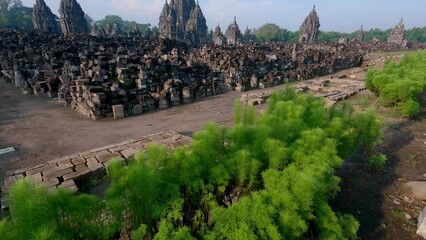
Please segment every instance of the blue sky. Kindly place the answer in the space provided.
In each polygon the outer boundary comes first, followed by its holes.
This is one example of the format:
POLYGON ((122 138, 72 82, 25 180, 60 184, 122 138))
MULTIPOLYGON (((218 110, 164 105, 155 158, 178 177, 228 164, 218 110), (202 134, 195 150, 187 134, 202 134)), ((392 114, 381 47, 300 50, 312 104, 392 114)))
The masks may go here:
MULTIPOLYGON (((390 28, 397 24, 402 16, 407 28, 426 26, 425 10, 426 6, 426 0, 309 0, 198 0, 206 18, 209 28, 214 28, 219 22, 223 31, 236 16, 241 29, 250 28, 256 28, 266 23, 275 23, 279 26, 296 31, 315 3, 321 24, 321 31, 332 31, 350 32, 358 29, 363 24, 365 29, 378 28, 385 29, 390 28)), ((156 25, 165 0, 77 0, 81 5, 84 11, 96 20, 100 20, 106 15, 112 14, 121 16, 124 20, 132 20, 142 23, 149 23, 156 25)), ((53 12, 57 15, 60 0, 45 0, 53 12)), ((32 6, 36 0, 22 0, 25 6, 32 6)))

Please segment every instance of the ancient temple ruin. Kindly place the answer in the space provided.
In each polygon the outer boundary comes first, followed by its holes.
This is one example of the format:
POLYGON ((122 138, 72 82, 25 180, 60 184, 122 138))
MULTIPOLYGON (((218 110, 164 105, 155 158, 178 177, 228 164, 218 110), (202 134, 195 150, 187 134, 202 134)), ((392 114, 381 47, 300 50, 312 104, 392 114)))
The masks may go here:
POLYGON ((71 34, 80 33, 88 33, 89 31, 87 22, 84 16, 85 14, 82 9, 79 3, 75 0, 61 0, 59 12, 60 14, 60 22, 63 34, 67 35, 71 34))
POLYGON ((253 31, 249 29, 248 25, 246 29, 247 30, 245 30, 243 38, 244 38, 244 42, 249 43, 254 42, 256 41, 256 37, 253 33, 253 31))
POLYGON ((223 34, 219 25, 219 23, 215 29, 215 30, 212 34, 212 40, 214 45, 221 46, 225 44, 226 42, 225 36, 223 34))
POLYGON ((241 32, 237 23, 236 17, 234 17, 234 21, 229 25, 227 30, 226 31, 225 36, 227 40, 227 44, 230 45, 237 45, 242 42, 243 36, 241 32))
POLYGON ((361 30, 358 30, 355 34, 354 41, 358 41, 360 42, 364 41, 364 37, 365 33, 363 29, 363 24, 360 29, 361 30))
POLYGON ((171 0, 170 3, 166 0, 159 21, 159 27, 160 37, 185 42, 192 45, 197 45, 208 42, 208 29, 206 24, 206 20, 199 5, 199 1, 189 0, 171 0))
POLYGON ((44 32, 58 33, 60 32, 58 23, 56 20, 56 16, 52 13, 51 9, 47 6, 44 0, 36 0, 36 2, 33 8, 32 17, 33 15, 33 25, 35 30, 43 31, 44 32))
POLYGON ((305 19, 299 30, 299 43, 312 43, 317 41, 317 38, 319 33, 319 29, 320 25, 319 18, 315 9, 315 4, 313 8, 313 9, 310 13, 305 19))
POLYGON ((390 34, 389 38, 388 39, 388 43, 396 44, 397 45, 404 48, 406 47, 408 42, 407 41, 405 38, 405 27, 403 23, 403 19, 402 17, 398 25, 395 26, 390 34))

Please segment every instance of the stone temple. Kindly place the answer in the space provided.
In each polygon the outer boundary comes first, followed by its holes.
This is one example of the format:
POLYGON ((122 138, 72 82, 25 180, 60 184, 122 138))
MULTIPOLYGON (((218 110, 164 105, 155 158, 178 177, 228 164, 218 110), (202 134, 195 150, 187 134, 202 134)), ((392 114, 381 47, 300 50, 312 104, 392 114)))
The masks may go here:
POLYGON ((208 30, 206 20, 198 3, 193 0, 171 0, 170 3, 166 0, 159 21, 159 30, 161 38, 166 38, 185 42, 191 45, 197 45, 209 42, 208 30))
POLYGON ((243 39, 243 36, 240 30, 236 20, 236 17, 234 17, 234 21, 229 25, 225 33, 225 36, 227 40, 227 44, 230 45, 237 45, 241 43, 243 39))
POLYGON ((60 14, 60 22, 62 30, 62 33, 66 35, 78 33, 88 33, 89 31, 87 22, 85 18, 85 14, 82 9, 79 3, 75 0, 61 0, 59 12, 60 14))
POLYGON ((33 15, 33 25, 35 30, 43 31, 44 32, 59 33, 60 31, 58 23, 56 20, 56 16, 52 13, 51 9, 47 6, 44 0, 36 0, 36 2, 33 8, 32 17, 33 15))
POLYGON ((402 18, 398 25, 395 26, 390 34, 389 38, 388 39, 388 43, 392 43, 397 45, 401 47, 406 47, 408 42, 405 39, 405 27, 403 23, 403 19, 402 18))
POLYGON ((358 41, 360 42, 364 41, 364 37, 365 33, 363 29, 363 26, 361 26, 360 30, 358 30, 355 34, 354 41, 358 41))
POLYGON ((213 32, 211 37, 212 37, 213 44, 219 46, 225 45, 226 41, 226 39, 224 35, 223 35, 220 27, 219 24, 218 24, 214 32, 213 32))
POLYGON ((315 9, 315 5, 314 5, 313 9, 310 13, 306 18, 300 28, 299 33, 299 43, 311 43, 316 42, 318 37, 320 24, 318 15, 317 14, 315 9))

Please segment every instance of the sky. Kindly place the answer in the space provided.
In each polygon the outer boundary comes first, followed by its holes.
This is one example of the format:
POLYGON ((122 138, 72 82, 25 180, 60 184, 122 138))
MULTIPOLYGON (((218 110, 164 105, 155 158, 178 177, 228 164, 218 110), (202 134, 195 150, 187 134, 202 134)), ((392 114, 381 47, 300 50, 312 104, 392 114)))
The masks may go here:
MULTIPOLYGON (((223 32, 236 15, 239 26, 243 31, 247 26, 251 29, 257 28, 266 23, 274 23, 282 27, 293 31, 298 30, 305 17, 309 14, 315 4, 320 20, 322 31, 330 31, 351 32, 359 29, 362 24, 365 31, 374 28, 387 29, 396 25, 403 16, 406 28, 426 26, 425 10, 426 6, 426 0, 198 0, 206 19, 208 27, 214 29, 219 22, 223 32)), ((77 0, 85 12, 95 20, 101 20, 107 15, 118 15, 125 20, 135 21, 139 23, 149 23, 154 26, 158 25, 159 19, 165 0, 77 0)), ((54 13, 58 15, 59 4, 60 0, 44 0, 54 13)), ((36 0, 21 0, 25 6, 33 6, 36 0)))

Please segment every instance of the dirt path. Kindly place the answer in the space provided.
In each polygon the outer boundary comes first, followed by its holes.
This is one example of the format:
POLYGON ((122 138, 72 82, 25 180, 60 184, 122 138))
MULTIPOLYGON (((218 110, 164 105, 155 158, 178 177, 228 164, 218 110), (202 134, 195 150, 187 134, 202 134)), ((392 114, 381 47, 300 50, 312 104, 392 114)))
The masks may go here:
POLYGON ((170 129, 189 135, 203 127, 206 122, 212 121, 220 123, 232 123, 234 101, 240 97, 240 93, 232 92, 199 100, 194 103, 173 108, 166 110, 154 112, 121 120, 108 120, 94 121, 81 116, 77 113, 58 104, 52 100, 23 95, 11 85, 0 80, 0 148, 16 147, 17 152, 0 156, 0 176, 8 170, 46 162, 51 159, 87 150, 170 129))

